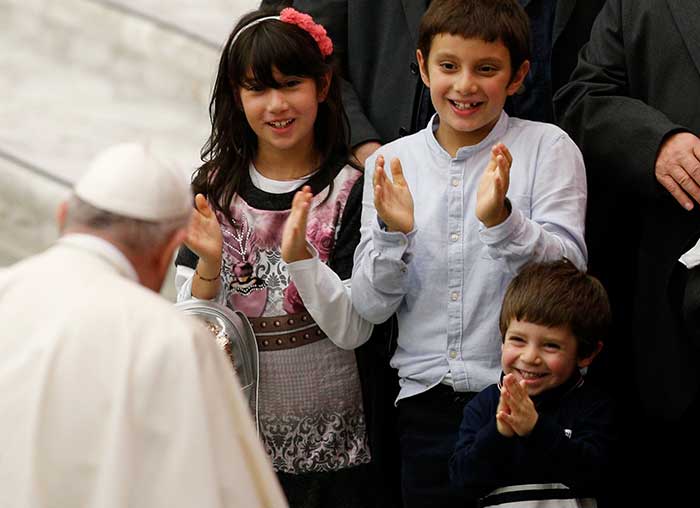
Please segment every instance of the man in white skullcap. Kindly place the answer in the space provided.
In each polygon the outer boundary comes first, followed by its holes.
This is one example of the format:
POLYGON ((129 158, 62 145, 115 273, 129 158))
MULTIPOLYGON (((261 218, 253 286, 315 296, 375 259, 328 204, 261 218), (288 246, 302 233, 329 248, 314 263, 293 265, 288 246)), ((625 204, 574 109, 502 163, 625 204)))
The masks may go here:
POLYGON ((0 271, 0 507, 83 507, 106 508, 141 507, 235 507, 246 508, 287 506, 270 464, 256 436, 251 417, 231 365, 207 330, 158 295, 173 253, 183 239, 192 209, 188 179, 139 144, 123 144, 110 148, 98 156, 75 187, 73 195, 58 211, 62 237, 49 250, 0 271))

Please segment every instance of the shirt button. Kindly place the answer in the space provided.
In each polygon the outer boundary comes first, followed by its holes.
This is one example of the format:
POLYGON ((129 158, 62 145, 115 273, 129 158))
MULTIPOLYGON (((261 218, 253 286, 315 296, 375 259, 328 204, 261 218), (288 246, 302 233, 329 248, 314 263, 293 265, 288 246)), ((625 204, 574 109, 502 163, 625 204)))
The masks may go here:
POLYGON ((459 186, 460 181, 459 180, 458 178, 453 178, 451 182, 452 186, 455 187, 459 186))
POLYGON ((449 355, 451 359, 455 359, 457 356, 456 350, 455 352, 454 350, 449 352, 449 355))
POLYGON ((452 292, 451 295, 451 300, 453 301, 457 301, 459 297, 459 294, 456 292, 452 292))
POLYGON ((452 233, 450 237, 453 242, 458 240, 459 239, 459 235, 456 233, 452 233))

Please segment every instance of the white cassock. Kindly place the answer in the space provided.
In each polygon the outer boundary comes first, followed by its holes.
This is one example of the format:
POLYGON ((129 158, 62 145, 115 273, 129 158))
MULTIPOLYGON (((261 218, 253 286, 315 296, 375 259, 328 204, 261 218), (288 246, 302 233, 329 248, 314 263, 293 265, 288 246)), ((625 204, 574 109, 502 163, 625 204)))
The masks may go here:
POLYGON ((279 485, 255 432, 249 411, 231 365, 206 329, 155 293, 136 284, 132 266, 110 243, 83 235, 69 235, 45 252, 0 271, 0 507, 187 508, 230 507, 250 508, 287 506, 279 485))

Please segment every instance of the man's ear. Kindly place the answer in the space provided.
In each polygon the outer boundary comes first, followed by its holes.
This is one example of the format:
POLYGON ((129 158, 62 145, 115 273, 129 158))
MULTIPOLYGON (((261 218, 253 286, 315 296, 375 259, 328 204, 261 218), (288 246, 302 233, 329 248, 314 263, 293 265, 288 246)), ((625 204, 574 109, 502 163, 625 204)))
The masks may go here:
POLYGON ((530 70, 530 61, 525 59, 513 76, 513 78, 509 84, 506 90, 508 96, 515 94, 521 87, 525 78, 530 70))
POLYGON ((584 358, 578 359, 577 363, 579 368, 587 367, 591 364, 595 357, 599 354, 603 347, 603 341, 598 341, 594 350, 591 354, 584 358))
POLYGON ((166 242, 156 262, 159 273, 161 273, 165 276, 173 259, 175 252, 186 238, 187 230, 182 228, 175 231, 166 242))
POLYGON ((428 61, 423 55, 419 48, 416 52, 416 57, 418 62, 421 78, 425 86, 429 88, 430 86, 430 82, 428 70, 427 65, 428 67, 428 61))
POLYGON ((61 233, 64 229, 65 224, 68 211, 68 201, 62 201, 58 206, 55 213, 56 221, 59 230, 61 233))
POLYGON ((318 102, 321 103, 325 101, 328 95, 329 90, 332 78, 332 71, 328 71, 321 79, 321 83, 318 90, 317 95, 318 102))

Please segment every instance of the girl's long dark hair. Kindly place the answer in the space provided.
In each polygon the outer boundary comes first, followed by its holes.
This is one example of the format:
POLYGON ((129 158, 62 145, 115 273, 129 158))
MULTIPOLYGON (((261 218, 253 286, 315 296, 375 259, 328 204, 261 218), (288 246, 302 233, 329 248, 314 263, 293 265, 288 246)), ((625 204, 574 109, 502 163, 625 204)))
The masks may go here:
POLYGON ((233 43, 233 39, 242 27, 259 18, 278 14, 278 11, 258 10, 244 16, 230 34, 222 52, 209 109, 212 128, 211 133, 201 152, 202 165, 195 172, 192 185, 194 193, 204 193, 216 211, 221 212, 233 224, 229 205, 239 189, 242 175, 247 171, 257 152, 257 139, 245 117, 240 100, 239 91, 241 86, 280 87, 273 77, 273 67, 283 74, 314 79, 318 90, 325 86, 326 77, 331 76, 326 100, 320 104, 314 127, 315 146, 320 156, 320 168, 330 167, 336 161, 349 159, 349 123, 341 101, 340 85, 330 62, 323 57, 314 39, 305 31, 297 26, 277 20, 266 20, 244 30, 233 43))

